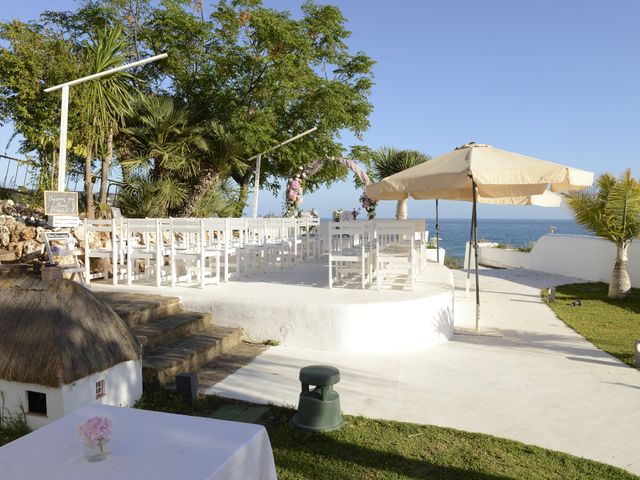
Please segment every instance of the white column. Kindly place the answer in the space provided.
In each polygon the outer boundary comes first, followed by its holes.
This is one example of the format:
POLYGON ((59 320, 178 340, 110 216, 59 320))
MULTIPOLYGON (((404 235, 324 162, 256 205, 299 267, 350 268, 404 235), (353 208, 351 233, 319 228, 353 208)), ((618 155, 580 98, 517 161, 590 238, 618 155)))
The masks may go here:
POLYGON ((252 218, 257 218, 258 208, 258 204, 260 184, 260 178, 261 160, 262 154, 257 154, 256 165, 254 177, 255 177, 254 184, 254 199, 252 209, 252 218))
POLYGON ((65 84, 62 88, 61 115, 60 130, 59 156, 58 161, 58 191, 65 191, 66 161, 67 134, 68 112, 69 86, 65 84))

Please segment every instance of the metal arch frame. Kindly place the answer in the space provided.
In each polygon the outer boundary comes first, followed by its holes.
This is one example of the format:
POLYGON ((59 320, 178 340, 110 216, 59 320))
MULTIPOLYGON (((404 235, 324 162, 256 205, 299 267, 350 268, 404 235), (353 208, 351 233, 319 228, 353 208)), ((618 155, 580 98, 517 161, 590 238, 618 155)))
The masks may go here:
POLYGON ((45 89, 44 92, 49 93, 61 89, 62 91, 61 110, 60 133, 59 145, 57 191, 65 191, 66 162, 68 115, 69 91, 69 87, 91 80, 103 77, 123 70, 159 60, 167 57, 168 53, 163 53, 151 57, 103 71, 67 82, 45 89))

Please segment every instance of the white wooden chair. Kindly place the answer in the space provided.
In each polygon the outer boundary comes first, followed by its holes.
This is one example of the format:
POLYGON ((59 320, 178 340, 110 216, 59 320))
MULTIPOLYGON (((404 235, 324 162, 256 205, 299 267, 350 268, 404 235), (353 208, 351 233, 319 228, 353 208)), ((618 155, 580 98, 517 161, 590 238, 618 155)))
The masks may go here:
POLYGON ((332 222, 329 226, 329 288, 333 288, 335 272, 336 280, 341 281, 355 275, 360 278, 360 285, 363 290, 371 283, 373 275, 373 253, 372 248, 373 234, 372 221, 342 221, 340 222, 332 222))
POLYGON ((49 263, 57 265, 67 273, 70 273, 72 280, 78 277, 83 285, 86 284, 85 279, 85 270, 78 258, 79 252, 76 247, 77 243, 76 239, 70 232, 60 231, 58 232, 44 231, 45 247, 48 257, 49 263), (62 262, 61 259, 72 260, 67 262, 62 262))
POLYGON ((133 281, 142 278, 138 268, 139 261, 144 261, 144 276, 150 283, 152 271, 154 273, 155 285, 160 287, 163 278, 165 259, 168 255, 166 246, 163 241, 163 237, 160 227, 161 223, 159 219, 126 219, 127 245, 127 257, 126 261, 127 275, 127 284, 131 286, 133 281))
POLYGON ((231 277, 239 275, 240 269, 240 255, 238 254, 239 242, 234 242, 234 230, 229 218, 213 218, 204 220, 207 237, 208 246, 212 248, 218 248, 221 252, 222 258, 223 280, 227 283, 231 277))
POLYGON ((184 280, 190 282, 196 277, 201 289, 207 284, 216 284, 220 283, 221 250, 216 247, 207 245, 205 224, 204 219, 170 219, 170 252, 171 282, 172 288, 179 281, 184 280), (185 275, 177 275, 178 263, 184 264, 185 269, 185 275))
POLYGON ((88 285, 92 278, 103 278, 108 281, 109 273, 110 264, 112 268, 112 284, 118 285, 119 271, 118 266, 119 246, 116 223, 115 219, 102 219, 92 220, 86 219, 84 222, 84 231, 85 253, 84 263, 85 269, 85 280, 88 285), (103 259, 103 272, 92 275, 90 271, 90 258, 98 258, 103 259), (92 249, 90 239, 93 235, 98 237, 100 242, 105 242, 105 246, 92 249), (103 239, 104 234, 108 235, 108 239, 103 239))
POLYGON ((415 236, 417 223, 412 220, 375 220, 375 239, 376 261, 375 275, 377 288, 381 289, 386 280, 390 280, 393 285, 397 286, 399 281, 403 282, 402 286, 408 285, 410 289, 414 289, 420 252, 415 236))

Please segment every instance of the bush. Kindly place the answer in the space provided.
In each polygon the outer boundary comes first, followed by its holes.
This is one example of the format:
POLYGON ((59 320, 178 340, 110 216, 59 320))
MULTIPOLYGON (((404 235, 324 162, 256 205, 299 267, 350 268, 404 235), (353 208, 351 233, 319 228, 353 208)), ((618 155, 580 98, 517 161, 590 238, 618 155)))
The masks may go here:
POLYGON ((27 423, 25 410, 21 405, 17 411, 12 412, 4 408, 4 398, 2 398, 3 407, 2 408, 2 414, 0 418, 0 445, 10 442, 31 432, 31 430, 27 423))

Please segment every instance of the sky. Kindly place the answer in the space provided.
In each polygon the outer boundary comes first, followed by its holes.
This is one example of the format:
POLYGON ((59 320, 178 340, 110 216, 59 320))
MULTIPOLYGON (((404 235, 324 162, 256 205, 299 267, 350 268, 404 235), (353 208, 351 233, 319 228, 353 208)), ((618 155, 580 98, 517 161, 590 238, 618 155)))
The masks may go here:
MULTIPOLYGON (((640 164, 636 148, 640 124, 640 28, 640 3, 636 0, 597 1, 591 0, 448 0, 335 0, 318 2, 340 6, 352 34, 347 43, 352 51, 363 51, 377 62, 374 68, 375 84, 370 99, 374 107, 370 127, 361 140, 345 134, 345 145, 365 144, 375 149, 383 145, 420 150, 435 157, 469 141, 473 141, 599 173, 608 172, 619 174, 631 166, 638 177, 640 164)), ((316 208, 326 218, 332 210, 357 208, 360 191, 354 190, 352 179, 304 196, 304 209, 316 208)), ((73 9, 79 4, 72 0, 1 0, 0 19, 35 19, 42 10, 73 9)), ((568 208, 514 207, 480 205, 479 218, 572 218, 568 208)), ((440 202, 442 218, 468 218, 471 206, 466 202, 440 202)), ((409 201, 409 217, 434 218, 434 201, 409 201)), ((282 212, 282 199, 262 191, 259 204, 259 214, 282 212)), ((265 0, 266 5, 299 15, 300 0, 265 0)), ((395 212, 395 201, 380 202, 377 215, 390 218, 395 212)), ((12 131, 0 128, 0 152, 4 149, 12 131)))

